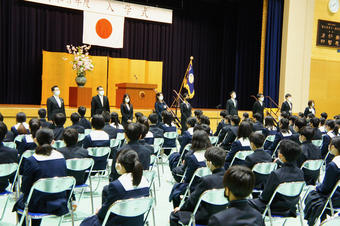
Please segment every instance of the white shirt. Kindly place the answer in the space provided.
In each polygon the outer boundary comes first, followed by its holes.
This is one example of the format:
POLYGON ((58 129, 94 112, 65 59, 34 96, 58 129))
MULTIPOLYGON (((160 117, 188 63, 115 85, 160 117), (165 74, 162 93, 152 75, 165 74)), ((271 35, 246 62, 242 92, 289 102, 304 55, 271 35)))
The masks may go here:
POLYGON ((129 111, 130 111, 130 107, 128 103, 126 103, 126 106, 129 111))
POLYGON ((104 106, 103 103, 103 96, 99 95, 98 95, 101 102, 102 106, 104 106))
POLYGON ((236 101, 233 97, 232 100, 234 104, 235 108, 236 106, 236 101))
POLYGON ((54 97, 58 104, 59 108, 61 108, 61 101, 59 97, 54 95, 53 97, 54 97))

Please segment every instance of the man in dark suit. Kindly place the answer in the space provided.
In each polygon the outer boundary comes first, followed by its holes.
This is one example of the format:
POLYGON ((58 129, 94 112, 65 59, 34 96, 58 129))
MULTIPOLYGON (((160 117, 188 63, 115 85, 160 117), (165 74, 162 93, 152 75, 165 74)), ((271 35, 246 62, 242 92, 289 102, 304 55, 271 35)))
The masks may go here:
POLYGON ((248 225, 265 226, 264 221, 261 214, 248 203, 247 197, 249 196, 253 189, 255 181, 255 177, 251 170, 246 167, 242 166, 233 166, 228 169, 223 178, 223 182, 225 189, 225 196, 228 198, 229 202, 226 209, 221 211, 214 215, 210 218, 208 226, 215 226, 228 225, 239 226, 248 225))
POLYGON ((109 136, 110 139, 115 139, 117 136, 117 131, 114 127, 113 128, 110 124, 111 117, 109 112, 105 111, 104 112, 103 110, 102 115, 105 121, 105 125, 103 129, 109 136))
POLYGON ((253 122, 253 131, 262 131, 264 129, 263 125, 262 121, 263 123, 262 116, 261 117, 260 113, 255 113, 253 117, 254 117, 256 121, 255 122, 254 124, 253 122))
POLYGON ((60 96, 60 90, 58 86, 53 86, 51 89, 53 93, 53 96, 47 99, 47 112, 48 120, 51 121, 53 120, 55 114, 60 113, 64 113, 62 114, 66 115, 65 112, 64 102, 62 98, 60 96))
POLYGON ((103 111, 107 111, 110 112, 110 107, 109 102, 107 96, 104 96, 104 90, 102 86, 98 86, 97 89, 97 91, 98 95, 93 97, 91 103, 91 117, 93 117, 93 115, 100 114, 102 114, 103 111))
POLYGON ((57 113, 54 117, 54 120, 53 120, 55 127, 53 130, 54 138, 54 140, 62 140, 63 138, 64 129, 64 125, 66 121, 66 117, 65 115, 61 113, 57 113))
POLYGON ((90 121, 85 118, 86 110, 87 109, 83 106, 81 106, 78 108, 78 112, 81 118, 80 117, 79 124, 85 128, 83 129, 91 129, 91 125, 90 121))
POLYGON ((223 110, 220 112, 221 120, 218 124, 216 131, 215 130, 214 136, 218 136, 223 127, 228 123, 226 122, 227 120, 226 118, 227 114, 226 110, 223 110))
POLYGON ((257 113, 259 113, 261 115, 262 119, 263 122, 264 116, 264 107, 265 109, 264 102, 264 98, 263 94, 257 94, 257 100, 254 104, 252 109, 253 115, 253 116, 257 113))
POLYGON ((184 102, 180 104, 181 118, 181 127, 182 127, 181 131, 182 133, 188 129, 186 123, 187 119, 192 116, 192 107, 188 101, 188 93, 184 93, 183 98, 184 102))
POLYGON ((231 91, 230 94, 230 98, 231 99, 227 100, 226 107, 227 115, 238 115, 238 103, 236 99, 236 93, 235 91, 231 91))
POLYGON ((292 113, 292 95, 288 93, 285 96, 285 100, 282 104, 281 109, 281 113, 285 112, 286 113, 289 115, 293 114, 292 113))
POLYGON ((46 120, 46 113, 47 113, 45 109, 43 108, 42 108, 38 110, 39 119, 41 127, 43 128, 47 127, 45 128, 50 128, 52 124, 53 123, 51 123, 47 121, 46 120))
MULTIPOLYGON (((223 178, 225 171, 223 167, 226 155, 225 151, 218 147, 212 147, 208 148, 204 155, 207 161, 207 165, 212 172, 212 175, 206 176, 201 178, 199 184, 195 188, 195 189, 181 207, 176 207, 170 216, 170 226, 179 225, 179 221, 187 225, 190 217, 202 193, 208 190, 216 188, 223 188, 223 178)), ((195 216, 195 222, 198 224, 206 225, 208 222, 210 216, 226 208, 223 206, 216 206, 203 202, 201 202, 195 216)))
MULTIPOLYGON (((7 133, 7 127, 1 120, 0 123, 0 164, 13 163, 17 163, 18 161, 18 153, 16 149, 9 148, 4 146, 3 143, 2 144, 4 138, 7 133)), ((8 185, 8 180, 12 183, 15 175, 15 173, 14 173, 8 177, 0 177, 0 193, 4 192, 8 185)))
POLYGON ((72 126, 67 127, 67 128, 71 128, 76 129, 78 133, 82 133, 83 134, 85 129, 84 128, 83 126, 79 124, 80 119, 80 115, 77 113, 72 113, 70 117, 70 118, 72 122, 72 126))

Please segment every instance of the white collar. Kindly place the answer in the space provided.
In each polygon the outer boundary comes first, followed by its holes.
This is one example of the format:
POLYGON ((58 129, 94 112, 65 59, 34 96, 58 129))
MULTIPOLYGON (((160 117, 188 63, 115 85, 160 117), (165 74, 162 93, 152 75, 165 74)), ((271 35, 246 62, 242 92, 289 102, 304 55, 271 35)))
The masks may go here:
POLYGON ((29 143, 34 143, 34 140, 32 134, 27 134, 29 135, 25 135, 26 142, 29 143))
POLYGON ((118 178, 119 181, 122 185, 126 191, 135 190, 135 189, 148 188, 150 186, 148 181, 144 178, 146 177, 142 177, 140 184, 138 186, 134 186, 133 183, 132 173, 126 173, 122 175, 118 178))
POLYGON ((60 152, 53 150, 52 150, 51 154, 49 156, 45 155, 42 155, 34 153, 33 156, 37 161, 44 161, 53 160, 60 159, 64 159, 64 157, 60 152))
POLYGON ((90 135, 92 141, 99 140, 109 140, 109 136, 105 131, 101 130, 92 130, 89 135, 90 135))
POLYGON ((281 132, 281 133, 283 137, 287 137, 292 135, 292 133, 293 132, 289 131, 286 133, 281 132))
POLYGON ((22 123, 16 123, 18 124, 14 125, 15 129, 18 129, 19 125, 22 124, 28 131, 29 129, 29 125, 25 122, 22 123))
POLYGON ((188 128, 188 130, 187 130, 191 136, 192 134, 193 136, 193 132, 194 128, 190 127, 192 128, 188 128))
POLYGON ((340 168, 340 155, 335 157, 334 157, 332 161, 333 162, 337 165, 338 168, 340 168))
POLYGON ((52 96, 56 99, 60 99, 60 97, 55 95, 52 96))
POLYGON ((335 133, 334 135, 333 131, 329 131, 328 133, 327 131, 327 135, 331 138, 334 138, 335 137, 335 133))
POLYGON ((201 162, 205 160, 205 155, 204 157, 205 153, 205 150, 198 150, 200 151, 196 151, 192 154, 195 156, 197 160, 197 161, 201 162))
POLYGON ((240 141, 242 147, 243 146, 244 147, 245 146, 249 146, 250 148, 250 142, 248 138, 241 138, 237 139, 240 141))

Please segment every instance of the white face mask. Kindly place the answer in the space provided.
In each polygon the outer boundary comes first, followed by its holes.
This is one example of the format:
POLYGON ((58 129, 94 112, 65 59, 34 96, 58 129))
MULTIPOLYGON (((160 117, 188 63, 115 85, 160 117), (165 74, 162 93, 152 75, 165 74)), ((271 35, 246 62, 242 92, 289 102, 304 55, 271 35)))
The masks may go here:
POLYGON ((163 100, 163 96, 161 96, 163 95, 159 96, 159 100, 162 101, 163 100))
POLYGON ((129 98, 125 98, 125 103, 129 103, 130 99, 129 98))
POLYGON ((100 96, 103 96, 104 95, 104 91, 102 90, 98 92, 100 96))
POLYGON ((57 96, 61 95, 60 94, 60 90, 56 90, 55 92, 54 90, 54 95, 57 96))
POLYGON ((292 102, 292 98, 290 96, 288 99, 289 102, 292 102))
POLYGON ((263 102, 264 101, 264 97, 259 98, 260 101, 263 102))

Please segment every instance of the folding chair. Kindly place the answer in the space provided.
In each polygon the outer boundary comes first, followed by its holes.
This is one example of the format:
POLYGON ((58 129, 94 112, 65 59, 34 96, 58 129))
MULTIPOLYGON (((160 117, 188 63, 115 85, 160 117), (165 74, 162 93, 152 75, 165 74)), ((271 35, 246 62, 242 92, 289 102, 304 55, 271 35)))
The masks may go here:
MULTIPOLYGON (((305 185, 304 181, 300 181, 296 182, 288 182, 282 183, 278 185, 268 203, 262 216, 265 220, 265 218, 268 211, 271 226, 273 225, 272 219, 273 217, 271 213, 271 211, 270 206, 276 194, 280 194, 284 196, 293 197, 297 197, 298 195, 299 197, 302 192, 305 185)), ((303 226, 303 220, 301 212, 300 200, 299 199, 297 203, 298 208, 298 212, 300 217, 300 222, 301 226, 303 226)), ((275 217, 284 218, 285 220, 283 224, 284 225, 289 217, 277 216, 273 216, 275 217)))
POLYGON ((316 147, 321 148, 323 140, 321 139, 319 140, 312 140, 312 142, 316 147))
POLYGON ((218 136, 209 136, 210 141, 212 146, 216 146, 216 145, 218 141, 218 136))
POLYGON ((54 141, 54 144, 53 142, 52 147, 56 149, 64 147, 66 147, 66 145, 64 141, 62 140, 56 140, 58 141, 54 141))
MULTIPOLYGON (((163 136, 164 136, 165 139, 173 140, 174 138, 177 142, 178 133, 174 131, 175 132, 165 132, 163 136)), ((177 152, 177 146, 173 147, 168 147, 162 146, 162 149, 172 149, 170 150, 176 149, 177 152)))
MULTIPOLYGON (((161 150, 164 142, 164 138, 154 138, 154 142, 152 146, 153 146, 154 150, 154 155, 151 155, 151 157, 154 158, 150 160, 155 160, 155 161, 152 165, 151 169, 152 169, 156 166, 157 166, 157 170, 159 186, 160 186, 161 182, 160 180, 159 165, 159 159, 161 150)), ((162 171, 164 174, 164 167, 162 163, 162 171)))
POLYGON ((276 158, 276 154, 280 145, 281 141, 280 141, 275 148, 275 149, 272 155, 272 158, 276 158))
MULTIPOLYGON (((301 169, 306 169, 312 171, 319 171, 321 169, 323 162, 322 158, 317 160, 308 160, 303 163, 301 167, 301 169)), ((307 192, 306 191, 306 195, 307 193, 309 189, 310 188, 314 186, 308 185, 306 186, 305 187, 307 192)), ((304 198, 303 199, 304 201, 304 198)))
POLYGON ((150 185, 149 187, 151 196, 153 197, 155 201, 155 205, 157 204, 156 197, 155 180, 155 172, 153 171, 143 170, 143 175, 148 181, 150 185))
POLYGON ((119 147, 123 146, 123 145, 125 141, 125 134, 123 133, 117 133, 116 139, 119 143, 119 147))
POLYGON ((176 166, 177 167, 182 164, 182 162, 184 159, 185 155, 191 148, 192 144, 190 143, 186 145, 183 150, 181 154, 178 162, 176 166))
POLYGON ((231 167, 236 159, 238 159, 244 161, 248 155, 250 155, 254 153, 254 151, 250 150, 248 151, 238 151, 234 156, 231 162, 229 167, 231 167))
POLYGON ((23 134, 19 135, 17 135, 14 140, 14 143, 19 142, 23 141, 22 140, 25 135, 23 134))
MULTIPOLYGON (((263 163, 258 163, 253 166, 252 171, 256 173, 264 175, 268 175, 272 173, 271 172, 277 169, 277 164, 273 162, 261 162, 263 163)), ((258 190, 254 189, 253 192, 255 192, 260 193, 261 191, 262 190, 258 190)))
MULTIPOLYGON (((142 197, 140 198, 136 198, 121 200, 119 200, 113 203, 110 207, 106 214, 103 222, 102 225, 105 226, 111 213, 112 213, 119 216, 126 217, 136 217, 142 215, 149 212, 151 209, 153 205, 153 201, 152 197, 142 197)), ((154 212, 153 210, 153 220, 155 226, 155 221, 154 212)), ((144 222, 146 222, 147 218, 148 217, 145 217, 144 222)))
POLYGON ((66 165, 68 172, 69 176, 75 176, 73 175, 72 175, 72 171, 79 172, 83 171, 83 174, 86 175, 85 171, 89 171, 87 177, 82 184, 75 185, 74 189, 81 189, 81 192, 77 202, 79 204, 81 198, 83 194, 86 187, 89 187, 90 191, 91 201, 92 215, 94 212, 93 198, 92 187, 92 181, 90 176, 94 165, 94 160, 91 158, 77 158, 73 159, 70 159, 66 160, 66 165), (85 183, 88 179, 89 181, 89 185, 85 183))
POLYGON ((262 147, 264 147, 264 146, 266 143, 267 142, 273 143, 275 139, 275 135, 268 135, 265 140, 262 147))
POLYGON ((189 183, 184 194, 180 204, 180 207, 184 204, 185 200, 190 194, 190 188, 195 178, 195 177, 199 177, 199 178, 210 175, 212 174, 211 170, 207 167, 201 167, 196 170, 189 183))
POLYGON ((35 150, 26 150, 21 156, 19 161, 18 168, 18 177, 17 184, 18 184, 17 188, 17 192, 16 193, 18 198, 19 191, 21 190, 21 178, 20 171, 21 171, 24 159, 31 157, 35 152, 35 150))
MULTIPOLYGON (((70 190, 69 197, 65 197, 67 198, 67 203, 70 203, 71 198, 75 184, 75 179, 72 177, 55 177, 53 178, 44 178, 40 179, 34 183, 30 190, 28 197, 25 203, 25 207, 24 210, 18 209, 17 212, 22 215, 20 221, 18 225, 21 226, 23 223, 24 219, 26 219, 26 225, 28 225, 32 218, 33 219, 41 219, 47 217, 52 217, 56 216, 48 213, 35 213, 29 212, 29 211, 28 207, 34 191, 36 190, 42 192, 52 194, 64 192, 70 190)), ((63 219, 66 214, 62 216, 61 215, 58 225, 60 225, 63 219)), ((71 207, 71 212, 72 218, 73 220, 73 211, 71 207)), ((74 223, 73 221, 72 224, 74 223)))
POLYGON ((321 223, 321 226, 339 226, 340 224, 340 215, 336 215, 338 216, 334 216, 328 219, 327 219, 321 223))
POLYGON ((3 142, 3 144, 4 146, 9 148, 16 149, 16 143, 14 142, 3 142))
POLYGON ((78 143, 82 141, 84 140, 82 139, 84 139, 86 135, 81 133, 79 133, 78 136, 78 143))
POLYGON ((224 188, 222 189, 214 189, 208 190, 202 193, 192 213, 189 221, 187 224, 179 221, 180 224, 184 226, 184 225, 187 226, 196 225, 195 220, 195 216, 200 205, 200 204, 202 201, 208 203, 212 205, 219 206, 225 205, 225 207, 228 203, 228 199, 224 196, 225 189, 224 188))
POLYGON ((0 193, 0 197, 7 196, 6 200, 1 216, 0 221, 2 221, 4 216, 9 199, 11 194, 13 194, 13 189, 16 182, 17 177, 18 173, 18 164, 16 163, 8 163, 4 164, 0 164, 0 177, 8 177, 14 173, 16 171, 13 182, 10 188, 10 191, 5 190, 4 192, 0 193))

